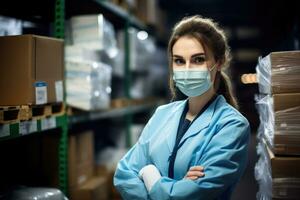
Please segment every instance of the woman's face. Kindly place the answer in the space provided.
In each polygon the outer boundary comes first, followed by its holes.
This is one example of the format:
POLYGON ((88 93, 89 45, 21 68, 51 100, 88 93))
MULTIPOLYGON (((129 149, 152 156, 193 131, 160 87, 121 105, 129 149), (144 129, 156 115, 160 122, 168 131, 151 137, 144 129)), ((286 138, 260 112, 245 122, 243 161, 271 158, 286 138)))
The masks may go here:
MULTIPOLYGON (((172 64, 173 70, 176 69, 197 69, 202 68, 210 69, 216 64, 213 56, 211 52, 210 51, 206 52, 205 51, 203 46, 196 38, 189 36, 183 36, 178 39, 173 46, 172 51, 172 64)), ((215 76, 218 66, 217 66, 212 70, 211 74, 212 76, 212 80, 214 80, 215 76)))

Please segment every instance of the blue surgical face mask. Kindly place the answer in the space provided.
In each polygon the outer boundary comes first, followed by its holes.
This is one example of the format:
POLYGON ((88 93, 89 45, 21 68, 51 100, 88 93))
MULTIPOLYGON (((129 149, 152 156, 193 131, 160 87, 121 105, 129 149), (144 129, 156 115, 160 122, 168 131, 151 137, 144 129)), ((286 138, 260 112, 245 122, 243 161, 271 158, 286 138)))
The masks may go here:
POLYGON ((184 69, 175 69, 174 71, 173 80, 175 81, 176 85, 180 91, 184 94, 189 97, 193 97, 202 95, 204 93, 209 90, 210 87, 212 86, 210 72, 215 68, 215 64, 210 70, 206 69, 184 69))

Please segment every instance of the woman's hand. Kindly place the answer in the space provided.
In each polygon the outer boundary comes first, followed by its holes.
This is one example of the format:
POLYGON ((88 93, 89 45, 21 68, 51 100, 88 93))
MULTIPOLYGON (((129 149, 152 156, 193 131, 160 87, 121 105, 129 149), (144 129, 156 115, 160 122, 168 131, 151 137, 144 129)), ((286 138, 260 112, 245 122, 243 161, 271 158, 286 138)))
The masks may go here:
POLYGON ((197 179, 204 176, 204 168, 201 166, 194 166, 192 167, 191 167, 185 176, 184 179, 196 180, 197 179))

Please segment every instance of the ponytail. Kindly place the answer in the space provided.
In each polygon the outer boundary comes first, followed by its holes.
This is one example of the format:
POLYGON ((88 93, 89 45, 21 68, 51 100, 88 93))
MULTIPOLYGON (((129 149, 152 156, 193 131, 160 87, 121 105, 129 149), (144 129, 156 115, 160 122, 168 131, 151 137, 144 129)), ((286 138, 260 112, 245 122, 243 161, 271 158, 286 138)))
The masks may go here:
POLYGON ((222 71, 218 71, 216 75, 215 87, 216 89, 217 94, 219 94, 223 95, 228 103, 236 109, 238 110, 239 108, 239 106, 236 98, 233 92, 231 82, 229 77, 226 73, 222 71))

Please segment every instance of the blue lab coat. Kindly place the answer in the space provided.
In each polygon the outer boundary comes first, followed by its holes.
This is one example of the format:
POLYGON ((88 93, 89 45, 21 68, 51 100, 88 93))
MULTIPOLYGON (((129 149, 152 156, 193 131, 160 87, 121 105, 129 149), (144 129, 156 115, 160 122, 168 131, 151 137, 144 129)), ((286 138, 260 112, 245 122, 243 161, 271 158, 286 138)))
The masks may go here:
POLYGON ((236 110, 228 104, 223 96, 219 95, 197 119, 193 123, 189 128, 179 143, 181 146, 177 153, 174 168, 174 179, 168 178, 168 172, 169 158, 173 149, 176 137, 178 125, 187 100, 173 102, 159 107, 157 109, 145 127, 138 141, 119 162, 114 177, 114 184, 124 199, 129 200, 149 199, 156 200, 178 199, 191 200, 229 199, 234 187, 242 175, 246 167, 248 143, 250 134, 249 122, 236 110), (156 182, 149 193, 147 191, 142 180, 138 176, 140 169, 149 164, 154 164, 163 177, 156 182), (190 167, 200 165, 204 167, 205 176, 194 181, 183 179, 190 167))

